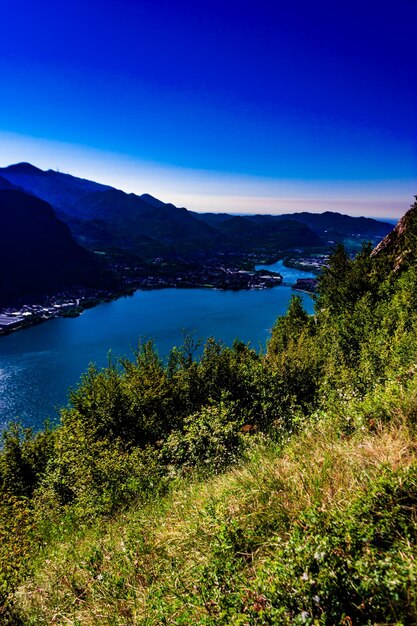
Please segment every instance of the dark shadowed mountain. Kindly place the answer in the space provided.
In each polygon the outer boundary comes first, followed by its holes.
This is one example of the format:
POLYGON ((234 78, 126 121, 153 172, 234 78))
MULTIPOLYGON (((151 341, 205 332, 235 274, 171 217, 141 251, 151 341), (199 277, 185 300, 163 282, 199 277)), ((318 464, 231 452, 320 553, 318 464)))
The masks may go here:
MULTIPOLYGON (((85 195, 73 205, 75 214, 84 216, 85 220, 94 220, 95 225, 111 224, 112 245, 131 251, 139 251, 142 257, 159 255, 200 257, 201 255, 214 254, 220 251, 231 253, 246 253, 261 250, 274 251, 299 246, 307 247, 322 245, 322 240, 306 226, 294 221, 289 220, 273 223, 272 227, 256 223, 245 217, 237 217, 227 216, 226 220, 211 224, 199 219, 197 214, 169 203, 165 203, 147 194, 139 196, 112 189, 107 191, 94 193, 85 195)), ((86 223, 73 224, 74 232, 81 238, 85 232, 86 223)), ((96 245, 105 242, 96 239, 96 245)))
MULTIPOLYGON (((165 206, 166 203, 156 198, 149 194, 145 193, 146 194, 141 194, 140 198, 144 201, 153 206, 160 207, 165 206)), ((172 205, 171 205, 169 206, 174 206, 172 205)))
POLYGON ((216 227, 223 222, 237 216, 235 215, 226 213, 201 213, 193 212, 193 214, 198 220, 206 223, 215 227, 216 227))
POLYGON ((67 226, 57 218, 52 207, 35 196, 13 189, 0 189, 0 304, 4 304, 17 297, 40 294, 71 286, 99 286, 103 284, 102 274, 94 256, 75 242, 67 226))
POLYGON ((304 212, 277 216, 277 219, 292 219, 301 222, 323 237, 325 234, 327 239, 337 239, 341 237, 358 236, 371 239, 382 237, 389 233, 393 229, 391 224, 378 221, 371 218, 361 217, 354 217, 337 213, 335 212, 328 211, 318 214, 304 212))

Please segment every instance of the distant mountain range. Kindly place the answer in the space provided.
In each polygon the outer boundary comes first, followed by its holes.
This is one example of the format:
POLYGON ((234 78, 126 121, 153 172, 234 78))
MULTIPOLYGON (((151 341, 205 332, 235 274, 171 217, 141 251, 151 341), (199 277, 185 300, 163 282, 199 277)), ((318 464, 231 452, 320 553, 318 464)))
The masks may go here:
POLYGON ((53 287, 74 284, 97 286, 104 279, 95 252, 101 252, 113 270, 128 262, 132 266, 157 270, 160 264, 199 267, 238 264, 253 259, 277 257, 295 249, 309 250, 326 247, 332 242, 352 239, 356 241, 367 240, 377 243, 392 230, 392 225, 368 218, 357 218, 330 212, 320 214, 300 213, 274 216, 270 215, 239 216, 226 214, 196 213, 159 200, 148 194, 128 194, 112 187, 51 170, 44 171, 28 163, 20 163, 0 169, 1 266, 0 299, 18 294, 46 290, 53 287), (111 259, 118 259, 118 264, 111 265, 111 259))
MULTIPOLYGON (((243 218, 255 224, 269 227, 289 220, 304 224, 320 237, 325 242, 339 241, 346 238, 353 237, 374 240, 383 237, 392 230, 392 224, 370 218, 362 217, 354 217, 334 212, 327 211, 320 214, 305 212, 275 215, 259 215, 247 216, 243 218)), ((212 226, 227 224, 232 218, 230 214, 224 213, 215 214, 211 213, 193 213, 197 218, 212 226)))
POLYGON ((264 215, 246 216, 234 216, 227 214, 201 214, 163 202, 148 194, 138 195, 125 193, 111 187, 52 170, 44 171, 28 163, 21 163, 0 169, 0 177, 51 204, 60 218, 68 225, 77 241, 89 249, 124 251, 144 259, 152 259, 156 257, 179 258, 200 258, 221 252, 235 254, 261 253, 274 254, 296 247, 319 247, 330 241, 356 237, 379 240, 392 230, 392 226, 369 218, 356 218, 329 212, 321 214, 301 213, 273 216, 264 215))

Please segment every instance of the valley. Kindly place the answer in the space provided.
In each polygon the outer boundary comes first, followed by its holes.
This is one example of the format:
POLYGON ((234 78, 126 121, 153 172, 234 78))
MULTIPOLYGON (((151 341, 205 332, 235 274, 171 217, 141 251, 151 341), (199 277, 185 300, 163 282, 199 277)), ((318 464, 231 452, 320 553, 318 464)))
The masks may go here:
MULTIPOLYGON (((282 279, 278 272, 258 271, 257 266, 284 259, 287 266, 318 273, 326 263, 332 246, 343 241, 353 256, 366 240, 375 245, 392 229, 392 225, 367 218, 357 218, 330 212, 320 214, 300 213, 277 215, 242 215, 198 213, 163 202, 148 194, 127 194, 112 187, 51 170, 44 171, 28 163, 20 163, 0 169, 0 216, 3 222, 0 285, 0 336, 57 317, 77 316, 85 309, 142 290, 170 288, 205 288, 227 290, 267 289, 281 285, 282 279)), ((297 285, 301 289, 314 292, 315 282, 297 285)))

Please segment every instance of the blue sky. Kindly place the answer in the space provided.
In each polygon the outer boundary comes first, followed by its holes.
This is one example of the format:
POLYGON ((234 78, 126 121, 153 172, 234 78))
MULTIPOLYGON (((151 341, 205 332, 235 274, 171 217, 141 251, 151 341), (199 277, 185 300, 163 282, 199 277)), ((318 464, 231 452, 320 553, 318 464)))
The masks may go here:
POLYGON ((407 208, 417 190, 417 56, 415 44, 417 4, 414 0, 350 2, 319 1, 266 2, 109 0, 60 2, 16 0, 3 6, 0 27, 0 165, 22 160, 106 182, 128 191, 147 192, 197 210, 268 212, 333 209, 354 214, 398 216, 407 208))

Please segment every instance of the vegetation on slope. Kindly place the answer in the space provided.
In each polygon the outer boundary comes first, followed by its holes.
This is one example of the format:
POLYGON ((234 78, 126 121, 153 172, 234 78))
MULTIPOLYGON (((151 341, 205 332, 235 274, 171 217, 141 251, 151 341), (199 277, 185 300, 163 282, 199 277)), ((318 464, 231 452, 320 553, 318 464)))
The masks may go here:
POLYGON ((237 342, 230 349, 210 339, 200 357, 189 339, 182 348, 174 348, 167 363, 162 363, 151 343, 139 346, 134 362, 111 363, 101 372, 92 367, 70 396, 71 408, 62 411, 61 426, 35 435, 15 427, 6 432, 0 462, 1 507, 0 591, 3 601, 3 621, 18 624, 412 624, 417 622, 416 578, 417 574, 417 457, 416 453, 417 379, 417 267, 411 250, 404 265, 383 252, 373 256, 366 246, 353 262, 339 245, 321 279, 315 317, 308 317, 295 296, 286 316, 277 320, 265 355, 237 342))

